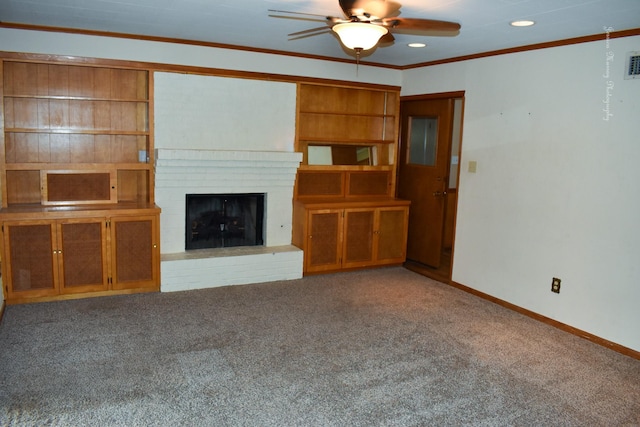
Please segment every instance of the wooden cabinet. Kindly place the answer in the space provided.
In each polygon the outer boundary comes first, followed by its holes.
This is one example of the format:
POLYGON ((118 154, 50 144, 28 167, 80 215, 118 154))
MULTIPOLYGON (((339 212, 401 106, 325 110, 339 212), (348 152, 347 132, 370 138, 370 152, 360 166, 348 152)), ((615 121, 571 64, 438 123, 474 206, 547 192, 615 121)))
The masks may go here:
POLYGON ((293 242, 305 251, 304 270, 305 274, 395 264, 405 262, 409 202, 400 200, 354 202, 304 202, 298 201, 294 203, 294 221, 293 242))
POLYGON ((344 228, 343 263, 343 267, 348 268, 375 265, 397 264, 405 261, 408 219, 408 202, 402 201, 400 206, 391 206, 371 208, 347 208, 344 212, 345 223, 344 228))
POLYGON ((293 243, 304 250, 304 272, 307 274, 403 263, 405 261, 409 202, 395 199, 396 190, 395 186, 399 111, 399 90, 395 88, 367 88, 306 84, 300 84, 298 96, 298 120, 296 149, 303 153, 303 161, 298 171, 294 194, 293 243))
POLYGON ((59 264, 56 257, 58 251, 55 224, 44 221, 18 221, 12 222, 8 221, 3 224, 3 241, 5 250, 3 254, 3 275, 7 293, 6 298, 11 299, 20 293, 28 293, 34 297, 57 295, 59 291, 58 268, 59 264))
POLYGON ((153 148, 149 69, 26 61, 4 53, 0 58, 2 67, 0 91, 2 102, 0 149, 0 181, 2 185, 2 208, 0 212, 2 231, 2 270, 6 302, 13 303, 159 289, 159 209, 154 205, 153 148))
POLYGON ((342 265, 341 255, 342 251, 343 215, 343 209, 327 209, 317 208, 299 214, 303 217, 301 227, 302 229, 300 235, 293 235, 293 242, 304 250, 304 272, 309 273, 313 272, 339 270, 342 265))
POLYGON ((34 221, 5 221, 3 225, 5 252, 3 259, 6 264, 7 298, 10 300, 23 297, 35 297, 50 296, 69 293, 107 290, 107 275, 104 230, 104 221, 98 218, 88 220, 34 221))
POLYGON ((111 262, 112 266, 111 273, 112 288, 116 290, 144 288, 157 289, 159 271, 157 267, 159 263, 158 234, 158 215, 146 215, 133 217, 116 217, 109 220, 110 236, 111 262))
MULTIPOLYGON (((157 237, 158 215, 123 215, 119 216, 53 219, 6 220, 2 224, 3 272, 7 303, 13 303, 56 299, 71 295, 86 294, 103 295, 112 291, 135 290, 139 291, 158 290, 158 267, 159 251, 157 237)), ((19 216, 15 210, 12 214, 19 216)))

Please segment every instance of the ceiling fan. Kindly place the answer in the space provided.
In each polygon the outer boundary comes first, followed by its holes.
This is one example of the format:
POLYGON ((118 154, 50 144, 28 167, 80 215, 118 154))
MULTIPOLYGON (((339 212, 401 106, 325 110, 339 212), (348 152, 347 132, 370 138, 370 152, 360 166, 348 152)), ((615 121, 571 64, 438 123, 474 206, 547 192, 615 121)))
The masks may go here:
POLYGON ((401 4, 392 0, 339 0, 340 7, 343 11, 344 17, 327 16, 322 19, 305 18, 301 16, 318 17, 323 15, 277 10, 268 10, 271 12, 298 15, 301 17, 269 15, 276 17, 317 21, 324 21, 326 26, 301 31, 289 34, 290 40, 305 38, 333 31, 337 35, 344 46, 355 51, 358 58, 362 51, 371 49, 380 44, 390 44, 395 40, 393 33, 432 36, 455 36, 459 34, 460 24, 454 22, 416 18, 406 18, 400 17, 401 4))

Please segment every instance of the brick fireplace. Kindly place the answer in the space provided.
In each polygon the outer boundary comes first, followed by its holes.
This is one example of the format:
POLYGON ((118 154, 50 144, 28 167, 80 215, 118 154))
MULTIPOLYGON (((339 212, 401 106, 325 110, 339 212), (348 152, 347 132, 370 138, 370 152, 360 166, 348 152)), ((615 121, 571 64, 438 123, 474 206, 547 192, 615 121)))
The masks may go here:
POLYGON ((293 188, 297 168, 301 160, 301 153, 272 151, 183 150, 178 149, 156 149, 155 192, 156 204, 162 208, 161 221, 161 291, 175 291, 220 286, 302 278, 303 251, 291 245, 292 207, 293 188), (185 251, 185 202, 187 194, 216 194, 264 193, 264 245, 255 246, 193 250, 185 251))

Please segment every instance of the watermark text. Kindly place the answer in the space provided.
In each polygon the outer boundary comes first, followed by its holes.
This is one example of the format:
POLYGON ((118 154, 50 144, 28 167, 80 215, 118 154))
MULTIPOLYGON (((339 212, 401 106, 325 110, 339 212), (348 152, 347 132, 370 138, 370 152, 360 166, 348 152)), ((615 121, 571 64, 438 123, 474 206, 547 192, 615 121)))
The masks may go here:
POLYGON ((602 111, 604 112, 603 119, 605 121, 609 121, 613 114, 611 110, 611 99, 613 95, 614 82, 611 78, 610 69, 614 59, 614 52, 610 48, 610 33, 614 31, 613 27, 606 26, 602 28, 605 32, 605 71, 602 76, 605 80, 605 96, 603 100, 604 106, 602 111))

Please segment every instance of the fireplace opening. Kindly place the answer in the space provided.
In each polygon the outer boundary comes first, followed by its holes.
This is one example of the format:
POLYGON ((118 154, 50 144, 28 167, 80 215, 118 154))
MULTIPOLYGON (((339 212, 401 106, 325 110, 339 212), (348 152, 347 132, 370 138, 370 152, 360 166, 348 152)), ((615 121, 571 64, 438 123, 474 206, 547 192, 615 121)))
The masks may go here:
POLYGON ((213 248, 222 248, 244 246, 260 246, 264 244, 263 232, 264 210, 264 194, 186 194, 186 250, 213 248))

